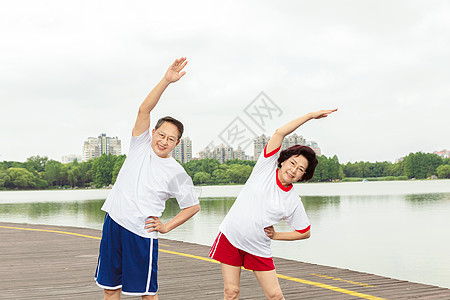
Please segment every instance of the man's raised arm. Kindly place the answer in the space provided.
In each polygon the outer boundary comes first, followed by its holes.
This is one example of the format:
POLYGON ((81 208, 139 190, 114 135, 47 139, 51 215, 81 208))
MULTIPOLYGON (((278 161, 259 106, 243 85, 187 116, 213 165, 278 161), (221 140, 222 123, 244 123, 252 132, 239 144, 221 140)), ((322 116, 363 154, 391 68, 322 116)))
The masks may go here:
POLYGON ((132 134, 134 136, 138 136, 144 132, 149 128, 150 124, 150 113, 158 102, 162 94, 168 86, 170 84, 177 81, 187 73, 183 71, 183 69, 187 63, 186 57, 179 58, 181 59, 176 59, 172 65, 168 69, 165 75, 162 79, 152 90, 142 103, 139 108, 138 114, 132 134))

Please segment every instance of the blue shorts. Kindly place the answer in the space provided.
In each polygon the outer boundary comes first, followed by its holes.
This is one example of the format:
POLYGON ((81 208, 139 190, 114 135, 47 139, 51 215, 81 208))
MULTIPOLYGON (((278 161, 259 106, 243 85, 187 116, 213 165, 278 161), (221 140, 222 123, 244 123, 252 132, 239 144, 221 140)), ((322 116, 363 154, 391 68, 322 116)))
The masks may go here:
POLYGON ((156 294, 158 288, 157 279, 158 239, 145 238, 131 232, 119 225, 106 214, 100 246, 98 262, 95 278, 98 286, 104 289, 110 289, 112 290, 121 288, 124 294, 140 296, 156 294))

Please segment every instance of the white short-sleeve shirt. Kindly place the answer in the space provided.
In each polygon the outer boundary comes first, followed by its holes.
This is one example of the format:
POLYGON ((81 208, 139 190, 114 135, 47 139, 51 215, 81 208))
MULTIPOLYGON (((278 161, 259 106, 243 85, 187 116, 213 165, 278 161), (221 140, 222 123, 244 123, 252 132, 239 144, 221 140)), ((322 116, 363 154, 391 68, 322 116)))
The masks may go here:
POLYGON ((151 135, 149 129, 139 136, 131 138, 129 153, 119 173, 116 181, 101 210, 106 211, 115 222, 134 233, 142 237, 153 238, 157 238, 157 231, 149 233, 145 228, 145 222, 149 216, 153 216, 160 217, 165 209, 165 202, 168 198, 175 197, 181 209, 193 206, 199 203, 198 199, 195 192, 192 180, 181 165, 172 157, 164 158, 159 157, 153 150, 151 146, 151 135))
POLYGON ((285 187, 279 182, 277 165, 278 153, 281 147, 275 150, 270 153, 266 153, 267 145, 257 162, 249 178, 223 221, 218 229, 225 235, 232 245, 251 254, 263 257, 272 257, 271 248, 270 249, 271 239, 265 235, 264 228, 278 223, 284 219, 293 229, 301 232, 305 232, 309 230, 310 224, 303 205, 300 198, 296 193, 292 185, 285 187))

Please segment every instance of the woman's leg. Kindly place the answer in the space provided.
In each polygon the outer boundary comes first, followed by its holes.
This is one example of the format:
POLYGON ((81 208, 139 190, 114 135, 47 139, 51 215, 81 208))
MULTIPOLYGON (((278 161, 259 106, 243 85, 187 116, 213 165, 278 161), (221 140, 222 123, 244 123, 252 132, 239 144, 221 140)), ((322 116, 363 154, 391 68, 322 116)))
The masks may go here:
POLYGON ((254 271, 254 273, 262 288, 267 299, 276 300, 283 300, 285 299, 282 293, 278 280, 276 272, 276 270, 273 270, 269 271, 254 271))
POLYGON ((228 265, 223 263, 222 262, 221 266, 224 284, 224 299, 228 300, 229 299, 239 299, 240 289, 240 281, 241 267, 228 265))

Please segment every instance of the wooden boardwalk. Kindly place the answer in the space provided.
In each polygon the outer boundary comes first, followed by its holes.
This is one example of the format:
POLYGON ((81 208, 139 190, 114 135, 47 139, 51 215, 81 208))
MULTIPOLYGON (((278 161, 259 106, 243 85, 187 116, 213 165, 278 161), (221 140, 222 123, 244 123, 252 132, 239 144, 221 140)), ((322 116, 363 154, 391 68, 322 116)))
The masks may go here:
MULTIPOLYGON (((101 233, 99 230, 65 227, 0 223, 0 299, 102 299, 104 292, 93 282, 101 233)), ((450 299, 450 290, 433 286, 408 282, 364 273, 283 259, 275 258, 280 283, 286 299, 450 299)), ((222 282, 220 265, 207 258, 209 247, 190 243, 160 239, 159 278, 159 291, 160 299, 222 299, 222 282)), ((253 274, 249 271, 242 270, 241 299, 265 299, 261 289, 253 274)), ((140 299, 140 297, 123 296, 122 299, 140 299)))

